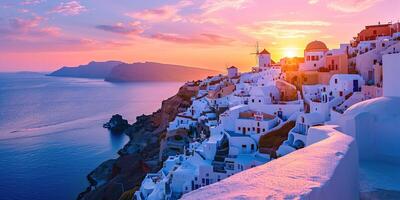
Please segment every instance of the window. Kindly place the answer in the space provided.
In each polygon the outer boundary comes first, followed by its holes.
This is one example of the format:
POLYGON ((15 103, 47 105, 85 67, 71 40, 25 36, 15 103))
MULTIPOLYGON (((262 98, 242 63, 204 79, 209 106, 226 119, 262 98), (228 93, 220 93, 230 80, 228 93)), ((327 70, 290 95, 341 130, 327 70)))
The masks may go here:
POLYGON ((253 104, 254 103, 254 99, 252 99, 253 104))
POLYGON ((314 64, 314 67, 316 67, 316 64, 314 64))
POLYGON ((241 129, 241 127, 238 127, 239 132, 241 129))
POLYGON ((250 131, 250 127, 248 127, 247 130, 250 131))
POLYGON ((335 78, 335 84, 339 83, 338 82, 337 78, 336 80, 335 78))
POLYGON ((255 131, 255 127, 252 127, 252 130, 255 131))
POLYGON ((263 132, 265 132, 265 128, 263 128, 263 132))
POLYGON ((248 148, 246 147, 248 146, 243 144, 242 147, 244 149, 248 148))
POLYGON ((260 126, 260 122, 257 122, 257 126, 260 126))
POLYGON ((259 103, 261 103, 261 100, 259 100, 259 103))

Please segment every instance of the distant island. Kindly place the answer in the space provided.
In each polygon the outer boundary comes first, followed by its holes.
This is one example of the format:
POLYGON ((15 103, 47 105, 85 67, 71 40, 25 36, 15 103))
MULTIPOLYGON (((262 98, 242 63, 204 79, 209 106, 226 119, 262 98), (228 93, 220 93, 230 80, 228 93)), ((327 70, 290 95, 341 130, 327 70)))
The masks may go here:
POLYGON ((47 75, 50 76, 66 77, 89 78, 100 78, 112 82, 124 82, 147 81, 184 81, 197 80, 212 75, 219 74, 219 71, 205 69, 185 66, 152 62, 139 62, 130 64, 117 61, 96 62, 92 61, 86 65, 82 65, 75 67, 63 67, 47 75))
POLYGON ((118 61, 114 61, 98 62, 93 61, 85 65, 81 65, 76 67, 63 67, 49 74, 49 76, 69 77, 86 78, 99 78, 103 79, 110 74, 113 68, 118 65, 122 64, 123 62, 118 61))

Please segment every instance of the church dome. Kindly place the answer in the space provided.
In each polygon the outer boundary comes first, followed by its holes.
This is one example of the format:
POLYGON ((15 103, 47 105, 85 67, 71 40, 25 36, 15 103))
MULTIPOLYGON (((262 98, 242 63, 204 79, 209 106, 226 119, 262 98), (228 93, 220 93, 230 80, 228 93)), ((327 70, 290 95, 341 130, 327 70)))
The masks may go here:
POLYGON ((328 49, 325 43, 324 43, 320 41, 315 40, 315 41, 310 42, 306 47, 305 51, 309 52, 316 51, 328 51, 328 49))

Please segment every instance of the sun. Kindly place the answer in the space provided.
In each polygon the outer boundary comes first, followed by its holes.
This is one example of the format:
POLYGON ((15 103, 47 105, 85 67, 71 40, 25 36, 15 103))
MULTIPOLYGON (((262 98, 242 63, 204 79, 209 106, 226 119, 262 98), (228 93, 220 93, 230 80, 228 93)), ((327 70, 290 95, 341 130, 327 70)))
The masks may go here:
POLYGON ((284 51, 284 56, 290 58, 295 57, 296 56, 296 52, 294 48, 285 48, 284 51))

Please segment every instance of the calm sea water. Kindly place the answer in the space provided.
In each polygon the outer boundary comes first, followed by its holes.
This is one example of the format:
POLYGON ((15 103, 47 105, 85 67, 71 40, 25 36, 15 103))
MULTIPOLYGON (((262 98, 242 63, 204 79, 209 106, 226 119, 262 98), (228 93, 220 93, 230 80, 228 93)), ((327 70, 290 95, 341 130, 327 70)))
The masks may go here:
POLYGON ((161 101, 175 94, 182 83, 151 82, 147 83, 113 84, 101 80, 49 77, 39 74, 0 74, 0 200, 45 200, 50 199, 54 200, 73 199, 87 186, 86 175, 103 161, 117 157, 116 153, 127 141, 127 137, 123 135, 111 135, 107 130, 102 128, 102 124, 108 120, 112 114, 119 113, 128 119, 130 123, 134 122, 137 115, 150 114, 161 106, 161 101))

